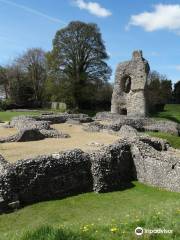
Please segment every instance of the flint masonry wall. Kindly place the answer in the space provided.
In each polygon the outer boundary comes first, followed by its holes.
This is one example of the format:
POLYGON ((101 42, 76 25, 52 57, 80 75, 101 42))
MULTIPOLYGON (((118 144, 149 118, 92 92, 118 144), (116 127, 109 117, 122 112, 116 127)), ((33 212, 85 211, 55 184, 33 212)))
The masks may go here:
POLYGON ((89 155, 85 153, 80 150, 74 150, 70 151, 67 151, 60 154, 56 154, 47 156, 40 156, 36 158, 23 161, 18 161, 17 163, 5 166, 3 160, 1 161, 3 165, 0 176, 0 194, 6 203, 10 203, 14 202, 19 201, 21 205, 27 204, 40 201, 64 197, 92 190, 92 184, 91 165, 89 155))
POLYGON ((123 115, 143 117, 146 116, 147 112, 146 100, 145 95, 147 78, 149 71, 149 66, 148 62, 144 59, 142 55, 142 51, 134 51, 133 54, 132 59, 133 60, 121 63, 117 67, 115 77, 115 81, 113 93, 112 97, 111 112, 116 114, 118 113, 123 115))
POLYGON ((20 161, 14 164, 10 164, 0 157, 0 212, 10 209, 18 203, 21 206, 32 203, 45 200, 60 198, 94 190, 96 192, 106 192, 128 187, 131 185, 131 181, 136 179, 141 182, 175 191, 180 192, 180 160, 170 152, 165 150, 164 143, 159 142, 153 143, 153 139, 147 141, 143 138, 135 138, 131 139, 123 139, 111 145, 104 147, 99 150, 88 154, 80 150, 74 150, 46 156, 40 156, 32 159, 20 161))

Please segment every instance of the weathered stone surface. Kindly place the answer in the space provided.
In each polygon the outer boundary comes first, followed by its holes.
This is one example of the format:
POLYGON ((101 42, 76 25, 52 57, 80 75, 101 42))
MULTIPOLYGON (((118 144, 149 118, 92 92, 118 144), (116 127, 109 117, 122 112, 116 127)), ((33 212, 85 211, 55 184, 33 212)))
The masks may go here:
POLYGON ((21 130, 16 134, 6 137, 2 138, 0 138, 0 143, 17 142, 21 142, 34 141, 41 140, 45 138, 40 132, 38 129, 25 129, 21 130))
POLYGON ((89 115, 83 114, 71 114, 65 113, 61 114, 47 115, 36 116, 35 119, 38 121, 47 121, 51 123, 52 124, 64 123, 70 119, 72 120, 72 119, 77 121, 77 120, 82 123, 91 122, 92 120, 93 119, 88 116, 89 115))
MULTIPOLYGON (((174 191, 180 192, 180 151, 176 150, 172 151, 167 142, 160 139, 143 136, 121 139, 113 144, 103 147, 96 151, 88 153, 76 149, 74 150, 44 156, 40 156, 30 159, 19 161, 14 164, 10 164, 0 157, 0 212, 3 212, 21 206, 31 203, 50 199, 61 198, 83 192, 91 191, 93 189, 97 192, 104 192, 116 190, 124 188, 131 187, 131 180, 137 180, 144 183, 174 191)), ((131 132, 135 133, 137 132, 125 125, 123 132, 131 132)))
POLYGON ((81 123, 80 119, 72 119, 70 118, 65 122, 69 124, 77 125, 81 124, 81 123))
POLYGON ((38 130, 44 129, 48 129, 46 130, 50 129, 50 122, 46 121, 38 121, 32 117, 26 116, 17 116, 19 117, 14 117, 10 123, 10 126, 15 128, 19 130, 26 129, 40 129, 38 130))
POLYGON ((98 119, 99 120, 103 120, 101 121, 108 120, 112 122, 109 124, 109 128, 112 129, 114 129, 114 131, 119 131, 121 127, 121 126, 126 125, 133 127, 139 131, 148 131, 163 132, 173 134, 178 136, 179 135, 180 137, 180 124, 176 123, 172 121, 162 120, 158 120, 151 118, 143 118, 133 117, 123 116, 119 114, 113 114, 109 112, 101 112, 96 114, 95 121, 98 119))
POLYGON ((97 122, 93 122, 91 123, 90 123, 87 125, 83 127, 83 130, 90 132, 100 132, 104 127, 105 129, 104 125, 100 124, 102 123, 97 122))
POLYGON ((133 160, 131 154, 130 148, 130 144, 129 144, 125 142, 122 142, 118 144, 114 144, 107 147, 102 148, 99 152, 99 150, 91 154, 92 166, 92 173, 94 181, 92 182, 94 183, 93 188, 95 192, 106 192, 116 190, 129 185, 134 178, 134 173, 133 160))
POLYGON ((125 116, 118 114, 120 113, 105 112, 100 112, 96 113, 96 115, 94 119, 95 120, 112 120, 119 119, 121 116, 121 118, 125 117, 125 116))
POLYGON ((14 202, 20 201, 21 205, 34 202, 51 199, 57 198, 61 198, 70 195, 77 194, 82 192, 86 192, 92 190, 92 178, 90 170, 91 166, 89 155, 85 153, 80 150, 73 150, 58 154, 45 156, 40 156, 36 158, 23 161, 18 161, 17 163, 10 166, 8 171, 0 176, 0 192, 3 198, 8 204, 14 202))
POLYGON ((4 170, 5 172, 9 164, 8 163, 3 157, 4 156, 0 155, 0 175, 4 173, 4 170))
POLYGON ((169 141, 164 140, 164 139, 152 137, 146 136, 140 136, 139 139, 141 141, 145 143, 146 143, 151 146, 155 149, 159 151, 164 151, 168 150, 168 149, 170 145, 168 142, 169 141))
POLYGON ((152 121, 145 122, 144 125, 144 130, 146 131, 150 131, 163 132, 173 134, 178 136, 179 134, 180 136, 180 124, 176 123, 172 121, 162 120, 150 120, 152 121))
POLYGON ((162 188, 168 189, 168 190, 180 192, 180 159, 176 155, 172 155, 171 152, 165 151, 166 152, 162 151, 161 152, 156 150, 147 144, 144 143, 140 141, 139 141, 134 144, 133 143, 131 149, 136 172, 138 181, 162 188))
POLYGON ((131 139, 133 138, 137 138, 139 135, 136 129, 132 127, 127 125, 123 125, 120 129, 118 133, 118 135, 124 138, 131 138, 131 139))
POLYGON ((47 130, 51 128, 50 125, 53 124, 65 123, 67 120, 78 121, 82 123, 91 122, 92 120, 88 115, 84 114, 70 114, 65 113, 61 114, 54 114, 35 116, 22 116, 14 117, 10 123, 10 127, 14 127, 18 129, 19 130, 25 128, 36 128, 40 130, 42 129, 46 129, 47 130))
POLYGON ((46 138, 69 138, 70 136, 70 135, 59 131, 55 129, 41 129, 41 130, 34 128, 36 129, 22 129, 16 134, 8 137, 0 138, 0 143, 13 142, 22 142, 35 141, 42 140, 46 138))
POLYGON ((112 98, 111 112, 116 114, 118 113, 124 115, 139 117, 145 117, 147 112, 146 105, 146 101, 145 94, 147 82, 147 78, 150 68, 148 62, 144 59, 142 55, 142 51, 134 51, 133 53, 132 60, 119 64, 116 70, 114 89, 113 93, 112 98))
POLYGON ((66 114, 48 114, 44 115, 36 116, 33 118, 37 121, 46 121, 50 123, 50 124, 54 124, 65 123, 68 117, 68 114, 64 113, 66 114))
POLYGON ((19 132, 16 134, 8 137, 0 138, 0 143, 11 142, 19 142, 34 141, 41 140, 45 138, 66 138, 70 137, 70 135, 65 133, 59 132, 58 130, 51 128, 50 124, 53 122, 54 123, 61 122, 61 123, 67 120, 67 116, 59 116, 47 115, 43 115, 39 117, 37 117, 21 116, 13 118, 9 125, 8 126, 16 128, 19 132), (44 120, 41 119, 46 119, 46 121, 44 120), (47 121, 48 120, 52 120, 51 121, 47 121))
POLYGON ((41 131, 40 129, 40 133, 46 138, 70 138, 70 135, 59 131, 55 129, 51 129, 47 130, 46 129, 42 129, 41 131))

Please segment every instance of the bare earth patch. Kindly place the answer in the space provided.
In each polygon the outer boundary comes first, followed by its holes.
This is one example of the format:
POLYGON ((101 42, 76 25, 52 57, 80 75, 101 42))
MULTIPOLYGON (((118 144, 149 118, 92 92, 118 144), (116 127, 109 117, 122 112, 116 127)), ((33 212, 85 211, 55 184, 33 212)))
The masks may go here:
POLYGON ((18 131, 14 128, 5 128, 1 126, 0 127, 0 137, 7 137, 17 133, 18 131))
MULTIPOLYGON (((90 143, 95 143, 108 145, 120 138, 117 136, 111 135, 107 133, 92 132, 87 132, 82 129, 82 125, 70 125, 65 123, 63 124, 56 124, 51 126, 62 132, 70 134, 71 137, 66 139, 45 139, 40 141, 24 142, 20 142, 8 143, 0 144, 0 154, 8 160, 12 162, 21 159, 33 157, 39 155, 55 153, 65 150, 71 150, 69 149, 79 148, 84 151, 95 150, 99 147, 90 143)), ((4 137, 16 133, 16 129, 8 129, 0 128, 0 136, 4 137)))

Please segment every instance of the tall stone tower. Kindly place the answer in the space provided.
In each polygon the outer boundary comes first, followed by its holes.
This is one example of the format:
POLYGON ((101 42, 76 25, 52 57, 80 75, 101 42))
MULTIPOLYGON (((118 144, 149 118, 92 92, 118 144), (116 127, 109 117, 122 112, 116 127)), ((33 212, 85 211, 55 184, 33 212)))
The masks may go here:
POLYGON ((145 117, 147 113, 146 98, 145 94, 146 90, 147 83, 147 79, 150 68, 148 62, 143 58, 142 51, 134 51, 132 56, 132 60, 121 63, 117 66, 115 77, 115 81, 113 93, 112 97, 111 110, 112 113, 117 113, 128 116, 133 117, 145 117))

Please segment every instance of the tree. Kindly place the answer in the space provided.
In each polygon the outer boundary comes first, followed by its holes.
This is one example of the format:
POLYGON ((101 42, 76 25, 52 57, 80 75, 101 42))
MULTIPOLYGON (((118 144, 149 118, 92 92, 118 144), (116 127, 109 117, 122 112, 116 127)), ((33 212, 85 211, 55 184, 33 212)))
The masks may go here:
POLYGON ((172 98, 172 83, 170 79, 169 81, 165 75, 162 75, 156 71, 153 71, 149 73, 147 90, 147 94, 149 110, 151 112, 159 111, 164 109, 164 105, 170 102, 172 98))
POLYGON ((179 105, 180 101, 180 82, 179 80, 176 84, 175 82, 174 88, 174 92, 173 93, 175 101, 175 103, 178 103, 179 105))
POLYGON ((20 67, 22 72, 23 72, 28 75, 27 76, 31 83, 31 85, 34 91, 34 100, 38 102, 40 101, 41 102, 42 100, 44 88, 47 76, 47 69, 46 58, 46 54, 42 49, 38 48, 28 49, 27 51, 23 56, 19 57, 16 61, 19 66, 20 67))
MULTIPOLYGON (((76 21, 78 22, 72 22, 66 27, 57 32, 55 37, 53 41, 53 50, 47 55, 49 64, 49 73, 53 76, 54 82, 58 85, 60 81, 66 82, 68 80, 70 88, 71 93, 69 93, 74 99, 77 106, 81 108, 84 104, 86 100, 84 98, 84 91, 88 88, 90 89, 105 82, 109 79, 111 72, 110 68, 105 61, 108 59, 104 43, 102 39, 100 31, 96 24, 87 24, 82 22, 76 21)), ((86 99, 90 96, 90 92, 86 95, 86 99)))
POLYGON ((8 80, 9 86, 9 99, 12 104, 23 105, 27 106, 29 102, 32 102, 33 97, 34 93, 32 87, 32 85, 25 72, 23 72, 21 68, 18 64, 14 63, 11 65, 6 67, 6 72, 8 80))
POLYGON ((9 87, 9 83, 7 75, 7 71, 5 67, 0 66, 0 85, 2 85, 4 89, 6 99, 8 98, 9 90, 8 92, 9 87))

